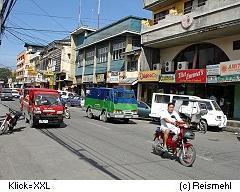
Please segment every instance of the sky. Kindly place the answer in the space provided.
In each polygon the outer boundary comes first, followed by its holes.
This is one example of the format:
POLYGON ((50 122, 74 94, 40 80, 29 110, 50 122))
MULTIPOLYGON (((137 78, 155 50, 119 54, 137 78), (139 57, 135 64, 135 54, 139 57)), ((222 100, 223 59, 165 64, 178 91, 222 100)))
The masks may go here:
MULTIPOLYGON (((45 45, 50 42, 56 39, 62 39, 68 36, 70 31, 72 31, 81 25, 97 28, 98 0, 18 0, 10 15, 6 24, 7 27, 2 40, 2 45, 0 45, 0 68, 4 65, 13 68, 16 66, 16 58, 19 53, 24 50, 24 42, 28 43, 41 44, 45 45), (25 30, 27 29, 35 29, 33 30, 25 30), (45 31, 38 31, 40 30, 47 30, 45 31), (79 14, 81 19, 79 20, 79 14)), ((143 0, 101 0, 100 13, 100 28, 105 26, 126 16, 131 15, 147 18, 151 18, 151 13, 143 9, 143 0)))

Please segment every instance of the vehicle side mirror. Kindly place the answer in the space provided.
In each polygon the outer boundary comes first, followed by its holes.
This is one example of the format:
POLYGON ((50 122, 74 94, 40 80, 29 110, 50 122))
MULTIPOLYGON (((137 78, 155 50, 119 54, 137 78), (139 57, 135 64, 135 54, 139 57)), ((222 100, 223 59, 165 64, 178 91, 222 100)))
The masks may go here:
POLYGON ((201 115, 204 115, 208 113, 208 110, 206 109, 201 109, 200 112, 201 115))

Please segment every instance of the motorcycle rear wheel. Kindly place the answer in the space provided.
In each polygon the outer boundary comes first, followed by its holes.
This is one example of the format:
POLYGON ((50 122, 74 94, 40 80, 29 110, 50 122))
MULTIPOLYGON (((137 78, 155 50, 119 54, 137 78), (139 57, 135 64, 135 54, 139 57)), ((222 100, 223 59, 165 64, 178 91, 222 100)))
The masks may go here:
POLYGON ((185 148, 185 154, 184 156, 183 149, 180 149, 179 156, 179 160, 182 165, 188 167, 192 166, 195 161, 196 157, 196 152, 193 146, 189 146, 188 148, 185 148))
POLYGON ((153 153, 161 156, 163 155, 163 151, 161 150, 163 145, 163 142, 158 139, 157 138, 154 142, 153 140, 152 149, 153 153))
POLYGON ((206 121, 205 120, 201 120, 199 123, 198 128, 199 132, 204 133, 204 135, 207 131, 207 128, 208 126, 206 121))
POLYGON ((5 118, 0 127, 0 135, 4 134, 7 130, 8 128, 8 122, 7 124, 6 120, 5 118))

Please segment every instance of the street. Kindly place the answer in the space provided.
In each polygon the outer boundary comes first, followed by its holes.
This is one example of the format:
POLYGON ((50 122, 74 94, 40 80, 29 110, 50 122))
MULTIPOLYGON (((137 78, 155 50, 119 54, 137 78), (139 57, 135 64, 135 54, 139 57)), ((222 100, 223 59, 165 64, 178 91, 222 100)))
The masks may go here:
MULTIPOLYGON (((147 180, 189 179, 208 180, 212 179, 217 180, 240 179, 240 143, 236 136, 232 133, 226 132, 213 132, 209 131, 205 134, 197 133, 194 141, 192 141, 197 153, 197 157, 193 167, 185 167, 175 160, 168 159, 164 159, 152 153, 151 145, 153 134, 157 125, 145 120, 133 120, 128 124, 117 122, 105 123, 96 119, 89 119, 85 116, 85 112, 80 108, 70 108, 71 115, 71 119, 65 119, 65 124, 61 128, 49 127, 38 129, 32 128, 22 119, 18 123, 13 134, 0 135, 0 179, 102 179, 147 180)), ((19 100, 13 101, 0 101, 14 109, 19 109, 19 100)), ((7 109, 1 105, 0 110, 1 122, 7 109)))

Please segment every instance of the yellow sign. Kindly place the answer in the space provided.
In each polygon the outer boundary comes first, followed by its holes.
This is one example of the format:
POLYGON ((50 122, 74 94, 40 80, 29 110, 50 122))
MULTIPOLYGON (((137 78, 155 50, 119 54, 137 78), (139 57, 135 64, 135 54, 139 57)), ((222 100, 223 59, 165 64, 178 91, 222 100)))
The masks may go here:
POLYGON ((160 78, 160 82, 165 83, 175 83, 176 82, 175 79, 175 74, 162 74, 160 78))
POLYGON ((45 71, 44 74, 46 76, 53 76, 55 74, 51 71, 45 71))
POLYGON ((152 82, 159 81, 159 77, 161 72, 160 70, 156 70, 152 71, 143 71, 139 72, 138 79, 139 82, 152 82))

